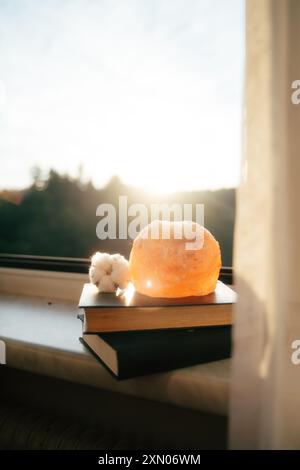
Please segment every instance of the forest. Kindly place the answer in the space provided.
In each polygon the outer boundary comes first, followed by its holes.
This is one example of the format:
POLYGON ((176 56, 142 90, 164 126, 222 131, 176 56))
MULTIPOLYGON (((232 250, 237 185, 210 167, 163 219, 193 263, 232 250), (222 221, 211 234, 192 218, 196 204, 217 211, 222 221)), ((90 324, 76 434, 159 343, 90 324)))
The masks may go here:
POLYGON ((5 253, 88 258, 96 251, 118 252, 128 257, 133 240, 118 239, 114 240, 98 240, 96 233, 96 227, 99 219, 96 215, 96 209, 100 204, 107 203, 118 207, 119 196, 127 196, 129 204, 137 203, 144 204, 148 207, 152 204, 204 204, 205 217, 204 221, 205 227, 211 231, 221 246, 223 266, 231 266, 235 215, 235 189, 225 189, 210 191, 179 192, 165 195, 154 195, 140 189, 126 185, 116 176, 112 177, 105 187, 98 189, 89 181, 83 181, 80 177, 74 178, 51 170, 46 179, 41 179, 38 171, 34 174, 32 183, 29 187, 21 191, 0 191, 0 252, 5 253))

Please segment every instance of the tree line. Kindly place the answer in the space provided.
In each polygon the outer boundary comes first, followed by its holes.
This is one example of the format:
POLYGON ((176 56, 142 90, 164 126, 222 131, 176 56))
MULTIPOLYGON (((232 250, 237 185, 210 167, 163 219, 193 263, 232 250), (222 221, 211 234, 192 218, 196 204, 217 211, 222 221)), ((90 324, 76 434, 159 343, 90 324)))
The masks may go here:
POLYGON ((96 209, 100 203, 108 203, 118 207, 119 196, 127 196, 129 204, 141 203, 150 208, 151 204, 163 203, 170 204, 178 203, 183 204, 204 204, 205 212, 205 225, 213 234, 220 243, 222 254, 223 266, 232 266, 232 253, 235 213, 235 189, 225 189, 213 191, 206 191, 180 192, 163 196, 151 195, 140 189, 125 185, 117 176, 113 177, 105 187, 98 189, 89 181, 83 182, 81 178, 73 178, 51 170, 46 180, 41 180, 39 173, 34 174, 33 183, 21 193, 21 197, 13 197, 13 192, 6 191, 0 194, 0 253, 10 253, 87 258, 95 251, 119 252, 128 258, 132 244, 132 240, 99 240, 96 235, 96 227, 98 220, 96 216, 96 209))

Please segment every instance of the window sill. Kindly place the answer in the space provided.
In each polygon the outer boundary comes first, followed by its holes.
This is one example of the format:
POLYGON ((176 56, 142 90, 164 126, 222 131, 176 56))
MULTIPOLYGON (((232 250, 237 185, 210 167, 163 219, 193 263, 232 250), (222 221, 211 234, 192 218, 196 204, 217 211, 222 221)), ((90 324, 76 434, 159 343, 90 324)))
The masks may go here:
POLYGON ((122 381, 115 380, 99 363, 96 359, 87 352, 78 340, 81 332, 81 325, 77 318, 78 309, 75 302, 55 300, 51 297, 39 298, 35 296, 27 296, 8 294, 1 294, 0 303, 0 337, 6 342, 6 358, 7 366, 97 387, 103 389, 176 405, 222 415, 228 414, 230 360, 224 360, 169 372, 122 381))

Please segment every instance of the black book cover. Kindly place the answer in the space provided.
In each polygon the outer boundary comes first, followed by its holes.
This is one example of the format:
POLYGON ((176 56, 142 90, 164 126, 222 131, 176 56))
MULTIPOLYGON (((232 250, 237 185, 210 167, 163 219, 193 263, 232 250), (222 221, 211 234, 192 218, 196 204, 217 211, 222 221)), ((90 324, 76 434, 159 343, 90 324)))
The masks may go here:
POLYGON ((83 337, 83 342, 102 363, 119 379, 126 379, 159 372, 167 371, 222 359, 230 357, 231 351, 231 326, 220 326, 216 327, 209 327, 179 330, 137 331, 94 334, 83 335, 88 341, 91 336, 100 338, 99 347, 96 340, 97 347, 88 346, 83 337), (107 359, 107 349, 113 357, 117 365, 115 371, 107 359))

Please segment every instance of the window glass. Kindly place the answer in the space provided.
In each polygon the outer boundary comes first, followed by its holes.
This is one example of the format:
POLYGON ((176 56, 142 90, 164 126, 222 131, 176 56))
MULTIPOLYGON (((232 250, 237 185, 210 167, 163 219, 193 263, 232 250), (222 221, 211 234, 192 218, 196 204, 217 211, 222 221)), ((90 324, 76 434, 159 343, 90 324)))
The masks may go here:
POLYGON ((132 241, 128 239, 100 240, 95 232, 99 218, 95 211, 101 203, 113 203, 118 214, 119 196, 128 196, 128 204, 175 203, 204 204, 206 225, 220 241, 224 265, 231 265, 234 216, 235 189, 239 183, 241 142, 244 48, 244 2, 240 0, 79 0, 71 2, 64 0, 13 0, 0 3, 0 238, 0 252, 55 256, 86 257, 96 250, 116 251, 128 255, 132 241))

